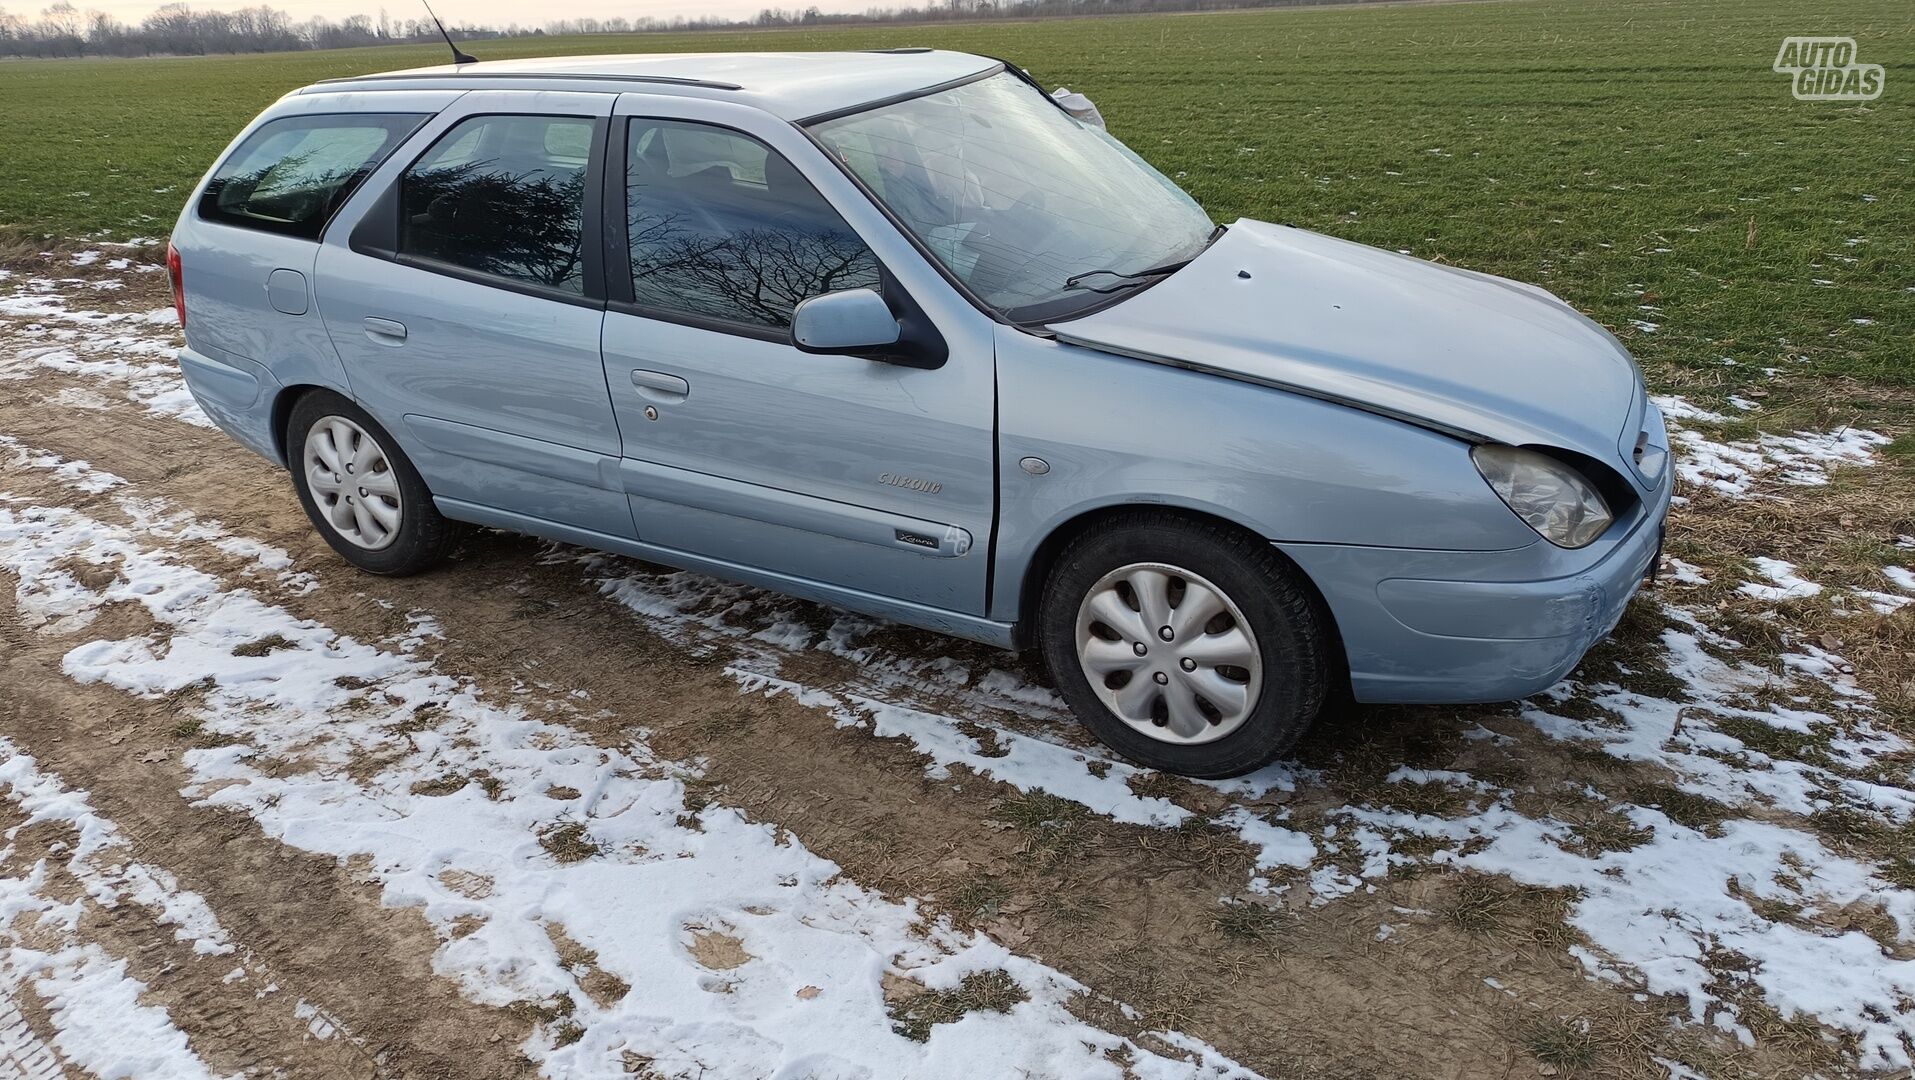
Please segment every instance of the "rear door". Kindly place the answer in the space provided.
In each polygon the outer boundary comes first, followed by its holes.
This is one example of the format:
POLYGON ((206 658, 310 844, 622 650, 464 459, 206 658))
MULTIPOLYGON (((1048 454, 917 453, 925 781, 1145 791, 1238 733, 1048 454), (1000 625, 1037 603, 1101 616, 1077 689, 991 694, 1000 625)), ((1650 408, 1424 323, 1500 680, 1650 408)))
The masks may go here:
POLYGON ((275 379, 346 389, 344 372, 313 305, 310 282, 322 232, 362 183, 422 125, 458 95, 448 91, 406 91, 372 101, 358 94, 320 94, 281 103, 236 139, 175 226, 171 240, 180 253, 187 290, 189 352, 180 359, 196 377, 204 406, 232 430, 250 430, 250 411, 261 387, 275 379), (204 391, 233 387, 237 396, 204 391))
POLYGON ((330 234, 317 263, 319 305, 359 402, 396 435, 445 509, 455 515, 538 531, 542 522, 622 538, 632 536, 631 514, 615 477, 621 444, 599 357, 604 295, 598 208, 611 94, 484 91, 464 95, 382 172, 356 220, 330 234))
POLYGON ((604 342, 606 376, 624 436, 622 472, 641 542, 783 577, 821 583, 949 612, 984 615, 994 503, 994 358, 989 320, 957 299, 909 245, 800 132, 761 113, 715 102, 627 95, 614 116, 615 171, 607 203, 624 202, 607 220, 618 241, 608 256, 609 305, 604 342), (882 284, 918 298, 949 349, 944 365, 930 371, 850 356, 803 353, 788 342, 791 311, 809 295, 882 284))

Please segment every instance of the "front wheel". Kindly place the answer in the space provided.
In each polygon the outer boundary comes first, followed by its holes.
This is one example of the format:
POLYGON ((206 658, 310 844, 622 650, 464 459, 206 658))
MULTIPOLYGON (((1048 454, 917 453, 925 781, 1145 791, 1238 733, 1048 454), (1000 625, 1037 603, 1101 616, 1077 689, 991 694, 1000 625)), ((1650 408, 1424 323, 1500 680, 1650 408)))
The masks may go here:
POLYGON ((319 390, 302 397, 292 408, 287 427, 288 460, 299 499, 320 534, 334 550, 361 569, 388 577, 420 573, 441 561, 453 540, 453 527, 437 510, 422 479, 387 431, 362 409, 337 394, 319 390))
POLYGON ((1039 641, 1053 680, 1075 713, 1109 746, 1139 764, 1200 778, 1225 778, 1251 771, 1293 747, 1319 713, 1332 679, 1328 617, 1296 572, 1266 543, 1222 525, 1154 511, 1135 511, 1073 541, 1056 562, 1045 586, 1039 616, 1039 641))

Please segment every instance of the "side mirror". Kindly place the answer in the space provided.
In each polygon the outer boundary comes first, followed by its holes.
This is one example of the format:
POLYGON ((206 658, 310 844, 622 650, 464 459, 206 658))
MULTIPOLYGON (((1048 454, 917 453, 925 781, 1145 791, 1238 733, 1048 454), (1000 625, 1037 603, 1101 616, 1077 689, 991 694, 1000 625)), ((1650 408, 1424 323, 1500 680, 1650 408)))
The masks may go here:
POLYGON ((882 352, 901 341, 902 326, 887 302, 875 289, 859 288, 823 294, 803 300, 793 311, 791 334, 793 345, 804 352, 865 355, 882 352))
POLYGON ((1051 95, 1052 100, 1067 113, 1077 119, 1100 129, 1106 128, 1104 119, 1095 104, 1086 95, 1072 92, 1060 86, 1051 95))

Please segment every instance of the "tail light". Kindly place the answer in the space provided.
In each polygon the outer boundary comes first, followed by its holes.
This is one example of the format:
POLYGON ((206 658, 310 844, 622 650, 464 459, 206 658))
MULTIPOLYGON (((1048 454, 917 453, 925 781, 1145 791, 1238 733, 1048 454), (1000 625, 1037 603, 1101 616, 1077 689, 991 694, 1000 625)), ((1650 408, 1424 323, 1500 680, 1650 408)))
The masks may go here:
POLYGON ((181 257, 176 247, 169 242, 166 255, 166 264, 171 286, 174 304, 180 325, 183 329, 186 324, 186 305, 183 281, 183 273, 181 257))

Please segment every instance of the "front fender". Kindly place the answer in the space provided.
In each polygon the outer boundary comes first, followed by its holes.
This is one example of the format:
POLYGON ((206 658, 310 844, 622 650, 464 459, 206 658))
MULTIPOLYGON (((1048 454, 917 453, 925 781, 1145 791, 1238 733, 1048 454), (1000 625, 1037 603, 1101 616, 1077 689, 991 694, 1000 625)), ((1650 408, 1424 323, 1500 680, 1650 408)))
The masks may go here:
POLYGON ((1303 395, 1035 337, 1007 327, 999 329, 998 351, 1000 507, 991 611, 996 618, 1015 617, 1035 555, 1052 532, 1088 512, 1119 505, 1156 504, 1193 510, 1231 521, 1268 540, 1465 551, 1508 550, 1532 545, 1538 538, 1494 495, 1470 461, 1468 443, 1407 423, 1303 395), (1020 464, 1026 458, 1039 458, 1049 468, 1036 474, 1020 464))

